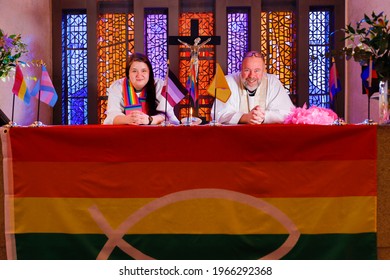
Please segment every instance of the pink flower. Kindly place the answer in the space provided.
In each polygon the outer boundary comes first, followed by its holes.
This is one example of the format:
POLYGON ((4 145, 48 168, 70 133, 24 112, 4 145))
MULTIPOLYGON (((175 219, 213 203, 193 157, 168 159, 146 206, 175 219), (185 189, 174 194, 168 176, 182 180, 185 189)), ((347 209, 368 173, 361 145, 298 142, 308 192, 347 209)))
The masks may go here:
POLYGON ((329 125, 339 118, 336 113, 330 109, 315 106, 311 106, 308 110, 305 102, 302 108, 299 107, 292 109, 291 113, 287 116, 284 122, 286 124, 310 124, 329 125))

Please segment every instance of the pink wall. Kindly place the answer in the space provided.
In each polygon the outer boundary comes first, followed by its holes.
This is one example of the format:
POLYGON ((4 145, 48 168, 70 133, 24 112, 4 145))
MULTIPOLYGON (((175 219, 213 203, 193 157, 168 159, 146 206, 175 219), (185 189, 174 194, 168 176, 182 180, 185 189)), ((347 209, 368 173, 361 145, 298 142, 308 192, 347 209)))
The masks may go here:
MULTIPOLYGON (((51 30, 51 0, 0 0, 0 27, 5 33, 12 34, 21 34, 23 42, 27 43, 29 52, 20 59, 26 62, 42 59, 46 63, 50 76, 52 67, 51 41, 52 37, 51 30)), ((20 99, 15 98, 14 117, 14 121, 21 125, 29 125, 37 119, 37 99, 32 100, 29 106, 24 104, 20 99)), ((13 84, 13 78, 5 82, 0 81, 0 107, 7 116, 11 119, 12 111, 12 105, 13 95, 11 91, 13 84)), ((52 124, 52 108, 42 102, 40 105, 40 119, 44 124, 52 124)), ((34 66, 21 68, 25 76, 36 77, 40 75, 40 71, 34 66)), ((26 80, 30 89, 36 83, 32 80, 26 80)))
MULTIPOLYGON (((361 75, 361 67, 357 62, 349 61, 346 64, 347 81, 346 88, 346 119, 348 123, 359 123, 367 118, 368 104, 367 96, 362 94, 360 73, 361 75)), ((365 13, 370 15, 374 11, 378 13, 383 11, 389 20, 390 18, 390 4, 389 0, 347 0, 347 6, 346 23, 355 23, 362 19, 365 13)), ((371 100, 371 119, 378 121, 378 109, 379 105, 377 100, 371 100)))

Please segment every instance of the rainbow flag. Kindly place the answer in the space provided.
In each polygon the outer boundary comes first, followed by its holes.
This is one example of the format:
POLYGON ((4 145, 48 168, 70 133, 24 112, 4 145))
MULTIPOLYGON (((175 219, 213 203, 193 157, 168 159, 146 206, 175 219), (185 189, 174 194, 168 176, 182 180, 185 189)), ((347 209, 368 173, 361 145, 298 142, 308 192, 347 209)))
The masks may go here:
POLYGON ((371 76, 370 78, 370 75, 369 66, 362 66, 361 78, 362 80, 362 93, 364 94, 368 94, 370 98, 375 92, 379 92, 379 78, 374 65, 372 65, 371 76), (369 81, 369 80, 371 79, 371 85, 369 81))
POLYGON ((16 71, 15 75, 14 84, 12 90, 13 93, 27 104, 31 103, 30 102, 30 94, 26 83, 21 69, 18 63, 16 66, 16 71))
POLYGON ((186 88, 190 95, 194 103, 195 104, 198 98, 198 91, 196 81, 196 75, 195 66, 193 63, 190 67, 189 75, 186 84, 186 88))
POLYGON ((336 64, 333 60, 330 70, 329 79, 329 88, 330 98, 331 102, 334 102, 335 97, 337 94, 337 93, 341 91, 341 82, 338 76, 337 67, 336 69, 336 64))
POLYGON ((10 259, 257 259, 376 259, 376 200, 377 196, 376 149, 376 126, 321 126, 309 125, 226 126, 217 129, 207 126, 189 127, 91 126, 50 126, 38 130, 21 127, 6 129, 1 132, 4 158, 6 249, 10 259), (154 146, 154 150, 138 148, 141 142, 143 147, 154 146), (171 145, 172 139, 188 139, 171 145))

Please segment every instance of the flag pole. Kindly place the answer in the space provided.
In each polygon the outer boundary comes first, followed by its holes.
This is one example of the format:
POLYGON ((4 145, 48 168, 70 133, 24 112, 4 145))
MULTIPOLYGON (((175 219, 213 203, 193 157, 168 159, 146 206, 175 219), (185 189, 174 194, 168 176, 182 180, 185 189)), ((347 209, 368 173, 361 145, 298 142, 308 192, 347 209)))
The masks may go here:
POLYGON ((214 92, 214 106, 213 119, 210 123, 211 126, 214 126, 219 125, 216 119, 216 115, 217 103, 217 87, 215 87, 214 92))
MULTIPOLYGON (((187 96, 188 100, 187 115, 187 119, 184 125, 189 126, 191 126, 192 122, 192 117, 191 115, 191 121, 190 118, 191 98, 191 88, 192 90, 191 83, 191 74, 192 69, 190 68, 192 67, 190 64, 189 75, 189 79, 188 77, 189 84, 187 85, 188 89, 188 93, 187 96)), ((196 85, 196 81, 194 81, 194 88, 196 85)), ((194 99, 194 108, 196 103, 194 99)), ((194 95, 195 97, 195 92, 194 95)))
POLYGON ((346 124, 342 118, 340 118, 337 112, 337 95, 335 95, 333 101, 333 108, 337 115, 337 119, 333 122, 333 125, 340 125, 338 126, 344 125, 346 124))
MULTIPOLYGON (((195 91, 194 95, 196 99, 195 101, 194 99, 194 107, 196 111, 195 112, 196 117, 199 117, 199 92, 198 83, 199 71, 196 71, 195 74, 195 91), (198 96, 196 95, 197 93, 198 95, 198 96)), ((198 67, 199 65, 199 60, 198 62, 198 67)), ((192 123, 192 118, 191 121, 192 123)))
POLYGON ((166 126, 170 125, 170 123, 167 119, 167 113, 168 95, 168 91, 169 73, 169 58, 167 61, 167 71, 164 83, 165 93, 164 91, 165 97, 165 106, 164 111, 165 109, 164 119, 164 123, 163 121, 162 126, 166 126))
POLYGON ((187 116, 187 120, 185 124, 186 125, 190 126, 192 121, 192 118, 190 121, 190 112, 191 104, 191 100, 190 96, 191 94, 189 91, 188 96, 188 101, 187 116))
POLYGON ((371 86, 370 89, 367 95, 368 97, 368 104, 367 102, 368 106, 367 110, 368 114, 368 120, 371 120, 370 115, 370 98, 371 100, 370 96, 371 86))
POLYGON ((218 65, 216 63, 215 68, 215 74, 214 79, 215 83, 214 94, 214 106, 213 119, 209 124, 209 125, 214 126, 218 126, 221 124, 217 122, 216 118, 217 100, 217 91, 218 87, 217 85, 217 81, 216 76, 217 78, 217 74, 218 68, 217 70, 218 65))
POLYGON ((370 117, 371 113, 370 112, 370 96, 372 88, 372 71, 373 67, 372 63, 373 63, 372 59, 370 56, 368 68, 369 72, 368 81, 368 90, 367 95, 368 99, 367 104, 368 108, 367 109, 367 119, 364 120, 362 124, 368 125, 372 125, 376 124, 370 117))
POLYGON ((41 96, 41 92, 40 88, 38 94, 38 98, 37 113, 37 122, 39 122, 40 114, 40 102, 41 96))
MULTIPOLYGON (((37 116, 37 120, 30 125, 32 127, 40 127, 45 125, 39 120, 40 118, 40 110, 41 94, 41 90, 40 86, 42 85, 39 85, 38 93, 37 116)), ((42 72, 42 67, 44 64, 42 59, 39 64, 41 68, 41 74, 42 72)), ((41 76, 42 78, 42 73, 41 76)))
POLYGON ((13 94, 12 110, 11 115, 11 119, 7 125, 5 126, 8 127, 12 127, 17 126, 16 122, 14 122, 14 115, 15 99, 15 94, 13 94))
POLYGON ((214 114, 213 122, 214 126, 216 122, 216 111, 217 101, 216 103, 217 97, 217 86, 215 89, 215 99, 214 114))
POLYGON ((30 125, 32 127, 40 127, 45 125, 39 120, 40 116, 40 105, 41 95, 41 91, 39 88, 38 95, 38 99, 37 103, 38 101, 37 108, 37 120, 30 125))
POLYGON ((166 98, 165 103, 165 107, 164 111, 165 109, 164 120, 164 125, 168 124, 167 123, 167 101, 168 103, 167 98, 168 100, 167 92, 165 92, 165 100, 166 98))

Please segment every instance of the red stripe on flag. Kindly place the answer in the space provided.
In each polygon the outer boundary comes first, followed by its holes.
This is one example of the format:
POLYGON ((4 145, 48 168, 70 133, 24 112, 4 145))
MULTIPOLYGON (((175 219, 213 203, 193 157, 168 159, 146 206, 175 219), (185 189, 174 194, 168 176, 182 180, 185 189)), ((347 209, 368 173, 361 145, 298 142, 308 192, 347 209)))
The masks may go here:
POLYGON ((13 161, 54 162, 160 162, 164 161, 187 162, 242 161, 295 161, 336 160, 355 160, 376 159, 376 126, 362 126, 280 125, 211 127, 207 126, 187 127, 100 126, 92 125, 88 126, 61 126, 43 127, 38 130, 31 128, 14 127, 9 132, 13 149, 13 161))

